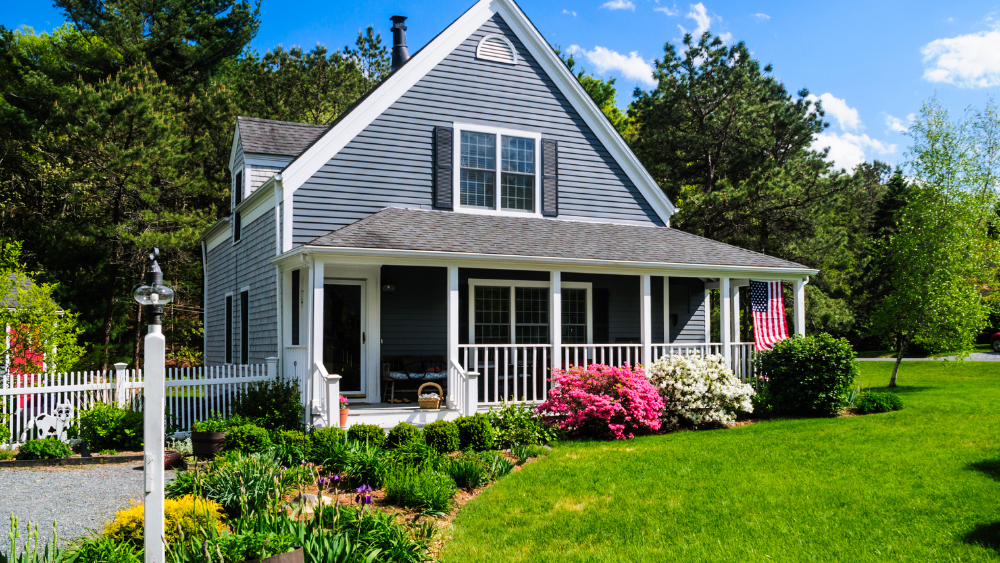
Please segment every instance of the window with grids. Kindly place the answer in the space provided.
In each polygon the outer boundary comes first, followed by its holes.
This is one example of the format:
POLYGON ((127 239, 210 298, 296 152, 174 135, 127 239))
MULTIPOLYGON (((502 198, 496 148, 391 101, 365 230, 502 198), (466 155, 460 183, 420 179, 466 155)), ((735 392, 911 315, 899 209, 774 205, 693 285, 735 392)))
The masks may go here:
POLYGON ((568 344, 587 343, 587 310, 586 289, 564 289, 562 291, 562 342, 568 344))
POLYGON ((510 342, 510 291, 508 287, 484 287, 476 286, 475 291, 475 343, 480 344, 501 344, 510 342))
POLYGON ((515 344, 544 344, 549 342, 549 311, 548 288, 537 288, 515 287, 515 344))
POLYGON ((470 207, 533 212, 535 208, 536 147, 534 139, 462 130, 460 138, 460 205, 470 207), (499 171, 499 190, 497 190, 497 175, 499 171))

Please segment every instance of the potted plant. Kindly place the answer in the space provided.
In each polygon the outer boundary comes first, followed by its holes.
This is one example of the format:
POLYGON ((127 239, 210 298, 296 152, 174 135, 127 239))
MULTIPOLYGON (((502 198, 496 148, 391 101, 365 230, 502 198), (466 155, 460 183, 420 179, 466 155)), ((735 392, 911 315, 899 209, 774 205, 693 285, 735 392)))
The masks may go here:
POLYGON ((340 427, 342 428, 346 427, 348 419, 349 411, 349 401, 344 395, 340 395, 340 427))
POLYGON ((192 452, 196 457, 209 459, 222 452, 224 442, 228 425, 226 421, 222 420, 217 413, 212 413, 212 416, 208 419, 194 423, 191 435, 192 447, 192 452))

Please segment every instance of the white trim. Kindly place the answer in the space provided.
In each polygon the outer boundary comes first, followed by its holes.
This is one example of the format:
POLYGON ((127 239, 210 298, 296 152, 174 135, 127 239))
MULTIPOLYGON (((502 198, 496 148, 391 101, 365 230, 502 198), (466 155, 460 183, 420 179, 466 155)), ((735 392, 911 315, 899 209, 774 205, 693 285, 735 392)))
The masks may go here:
POLYGON ((293 194, 353 139, 497 12, 506 22, 554 82, 627 175, 664 223, 668 225, 675 208, 652 177, 582 87, 575 76, 567 69, 542 36, 512 0, 480 0, 411 58, 408 63, 392 74, 353 110, 284 169, 286 187, 283 197, 287 234, 282 245, 284 251, 292 250, 291 226, 293 217, 293 194))
MULTIPOLYGON (((493 287, 510 287, 510 332, 511 344, 515 344, 516 334, 516 309, 515 288, 521 287, 542 288, 551 288, 551 281, 529 280, 508 280, 502 279, 468 278, 468 339, 470 343, 475 344, 475 290, 476 286, 493 287)), ((592 343, 593 335, 592 308, 593 288, 592 282, 571 282, 561 281, 561 289, 586 289, 587 317, 587 344, 592 343)), ((550 332, 553 323, 550 318, 550 332)), ((561 317, 559 323, 561 330, 561 317)))
POLYGON ((231 234, 232 224, 228 221, 223 221, 227 224, 225 227, 219 230, 206 240, 207 251, 210 252, 224 242, 231 239, 231 234))
POLYGON ((238 120, 234 127, 234 131, 231 146, 230 156, 228 166, 232 177, 233 168, 235 165, 236 156, 237 152, 236 149, 239 144, 240 138, 238 120))
POLYGON ((252 201, 253 203, 246 206, 241 205, 234 211, 241 214, 241 229, 245 229, 255 220, 262 216, 273 208, 274 198, 262 197, 253 197, 258 193, 264 193, 270 190, 260 188, 244 201, 244 203, 252 201))
POLYGON ((541 201, 541 183, 540 144, 542 137, 541 132, 501 128, 492 126, 454 122, 453 171, 453 193, 454 211, 463 213, 478 214, 500 215, 520 217, 541 217, 540 205, 541 201), (461 135, 464 131, 495 135, 496 139, 495 147, 494 192, 494 208, 486 208, 461 205, 461 135), (534 149, 535 159, 534 188, 532 211, 523 211, 500 208, 501 188, 501 161, 502 149, 501 140, 502 136, 533 139, 535 145, 534 149))
POLYGON ((482 38, 477 45, 476 50, 476 59, 484 60, 512 65, 517 65, 517 52, 512 43, 507 38, 502 35, 496 34, 489 34, 482 38), (507 45, 511 59, 509 60, 502 60, 489 56, 484 56, 482 51, 484 43, 492 40, 499 40, 507 45))
POLYGON ((669 286, 670 278, 669 274, 662 277, 663 281, 663 342, 670 345, 670 290, 669 286))
POLYGON ((273 167, 283 168, 293 161, 294 157, 287 156, 267 155, 244 152, 244 162, 250 166, 273 167))
POLYGON ((652 297, 651 286, 651 274, 644 274, 639 277, 640 287, 640 342, 642 346, 642 352, 641 361, 647 366, 652 363, 651 352, 652 337, 651 333, 652 327, 652 310, 651 301, 652 297))

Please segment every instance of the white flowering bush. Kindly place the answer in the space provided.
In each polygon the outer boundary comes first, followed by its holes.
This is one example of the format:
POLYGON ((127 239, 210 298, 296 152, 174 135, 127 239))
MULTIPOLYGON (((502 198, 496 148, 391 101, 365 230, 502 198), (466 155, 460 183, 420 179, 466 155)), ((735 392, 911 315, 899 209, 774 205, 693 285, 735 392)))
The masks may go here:
POLYGON ((696 427, 710 423, 718 423, 729 426, 734 422, 738 412, 753 412, 751 398, 755 392, 749 384, 742 383, 734 374, 721 355, 673 355, 665 356, 648 367, 646 372, 649 380, 658 390, 664 402, 663 419, 670 426, 692 425, 696 427))

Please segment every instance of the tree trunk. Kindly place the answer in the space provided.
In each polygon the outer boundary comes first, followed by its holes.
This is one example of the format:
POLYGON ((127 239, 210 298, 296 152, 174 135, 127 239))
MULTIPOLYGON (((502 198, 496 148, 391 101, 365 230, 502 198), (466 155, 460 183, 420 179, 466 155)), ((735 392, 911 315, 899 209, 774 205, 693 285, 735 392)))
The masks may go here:
POLYGON ((105 298, 106 306, 102 331, 103 359, 101 370, 107 372, 110 358, 110 341, 112 325, 114 314, 114 307, 117 282, 119 271, 119 265, 117 262, 117 255, 112 258, 114 261, 111 265, 108 284, 105 298))
POLYGON ((902 360, 906 347, 905 340, 899 338, 898 342, 896 359, 888 387, 897 387, 897 380, 898 370, 902 360))
POLYGON ((136 307, 137 312, 136 317, 134 335, 133 361, 132 363, 133 367, 137 370, 141 369, 140 362, 140 346, 142 342, 142 333, 141 329, 142 321, 142 306, 137 304, 136 307))

